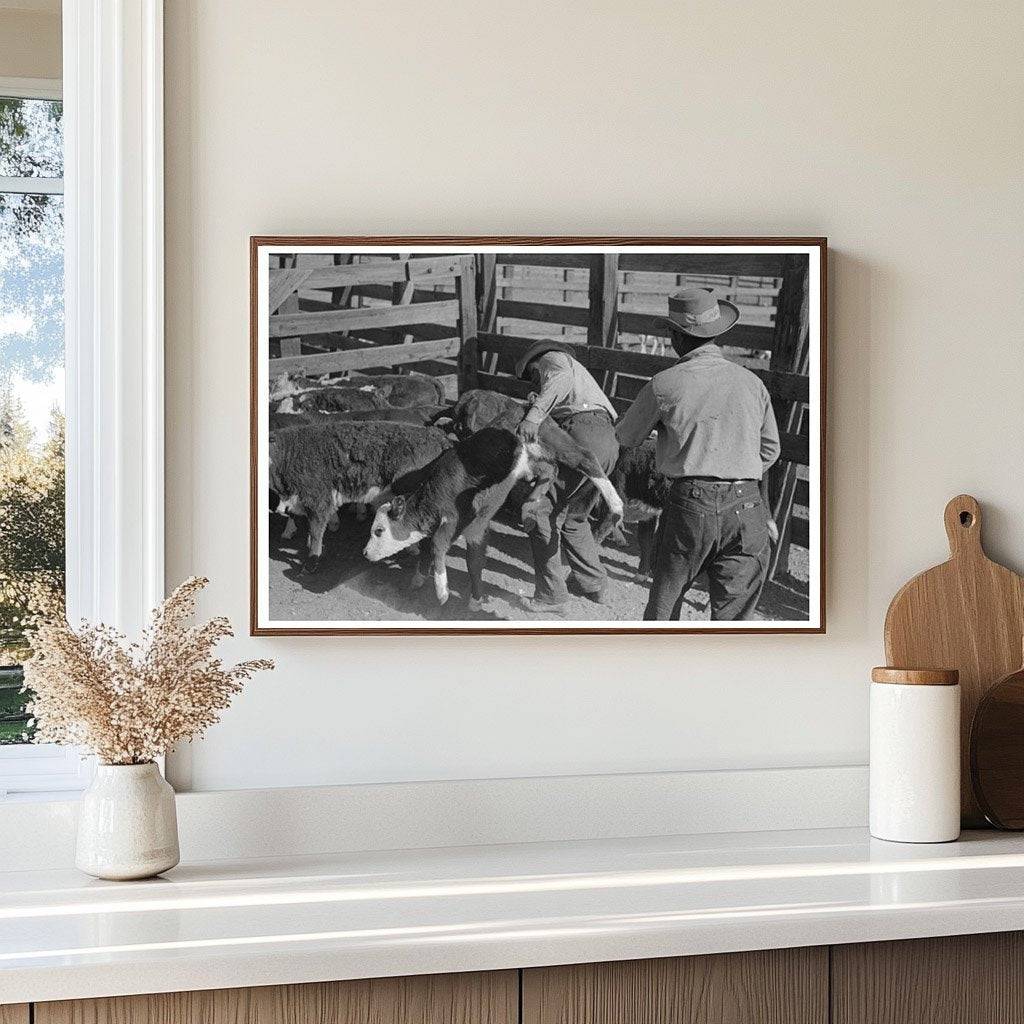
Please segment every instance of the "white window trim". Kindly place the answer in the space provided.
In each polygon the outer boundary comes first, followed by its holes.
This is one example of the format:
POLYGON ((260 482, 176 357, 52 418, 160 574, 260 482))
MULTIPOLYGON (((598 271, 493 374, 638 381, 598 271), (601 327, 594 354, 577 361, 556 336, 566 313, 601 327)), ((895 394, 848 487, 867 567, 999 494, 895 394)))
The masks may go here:
POLYGON ((31 794, 38 799, 65 799, 68 793, 80 791, 90 783, 94 769, 94 758, 82 755, 77 749, 49 744, 28 744, 24 745, 0 746, 0 801, 25 794, 31 794))
MULTIPOLYGON (((0 77, 0 97, 57 101, 62 100, 62 86, 60 80, 0 77)), ((64 194, 64 178, 54 177, 15 177, 0 175, 0 192, 20 194, 64 194)))
POLYGON ((0 76, 0 96, 29 99, 61 100, 63 92, 61 79, 14 77, 6 77, 0 76))
MULTIPOLYGON (((31 98, 63 99, 65 139, 65 351, 67 439, 67 599, 69 620, 102 621, 137 636, 152 609, 164 596, 163 279, 163 0, 63 0, 63 81, 0 78, 0 94, 31 98)), ((0 797, 27 793, 48 794, 83 788, 91 777, 93 764, 73 750, 41 745, 0 749, 0 797)))
POLYGON ((163 517, 163 171, 162 0, 65 0, 63 7, 64 69, 66 254, 67 493, 68 615, 106 622, 135 636, 164 592, 163 517))
MULTIPOLYGON (((10 177, 0 175, 0 192, 32 195, 47 194, 61 195, 64 190, 63 178, 33 177, 10 177)), ((0 95, 4 95, 1 90, 0 95)))

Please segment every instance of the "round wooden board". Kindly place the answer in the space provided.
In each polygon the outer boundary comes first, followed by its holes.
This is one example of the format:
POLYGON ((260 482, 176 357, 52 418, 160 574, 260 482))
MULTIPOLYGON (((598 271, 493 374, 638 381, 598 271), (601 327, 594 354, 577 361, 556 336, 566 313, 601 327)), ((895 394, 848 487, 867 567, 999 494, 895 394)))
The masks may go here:
POLYGON ((994 684, 981 699, 972 723, 970 738, 970 769, 974 795, 986 819, 996 827, 1015 830, 1024 829, 1024 667, 994 684))

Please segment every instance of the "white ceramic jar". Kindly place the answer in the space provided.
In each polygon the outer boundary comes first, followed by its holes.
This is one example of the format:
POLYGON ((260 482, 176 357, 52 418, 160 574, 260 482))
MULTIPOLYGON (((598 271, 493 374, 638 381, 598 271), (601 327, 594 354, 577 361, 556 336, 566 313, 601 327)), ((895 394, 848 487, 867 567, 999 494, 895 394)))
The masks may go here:
POLYGON ((162 776, 156 764, 151 763, 136 765, 98 765, 92 783, 81 798, 76 857, 76 865, 82 871, 99 878, 118 880, 148 878, 174 867, 180 861, 174 791, 162 776))
POLYGON ((874 668, 870 699, 870 833, 874 838, 907 843, 935 843, 956 840, 960 833, 960 688, 956 670, 874 668))

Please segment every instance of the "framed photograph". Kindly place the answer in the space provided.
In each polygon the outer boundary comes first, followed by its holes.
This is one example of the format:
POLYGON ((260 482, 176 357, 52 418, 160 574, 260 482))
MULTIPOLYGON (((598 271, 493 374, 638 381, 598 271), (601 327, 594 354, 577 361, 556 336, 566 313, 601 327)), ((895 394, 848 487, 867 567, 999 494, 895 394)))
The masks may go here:
POLYGON ((826 242, 824 238, 252 237, 251 244, 251 630, 254 635, 565 633, 825 632, 825 482, 826 242))

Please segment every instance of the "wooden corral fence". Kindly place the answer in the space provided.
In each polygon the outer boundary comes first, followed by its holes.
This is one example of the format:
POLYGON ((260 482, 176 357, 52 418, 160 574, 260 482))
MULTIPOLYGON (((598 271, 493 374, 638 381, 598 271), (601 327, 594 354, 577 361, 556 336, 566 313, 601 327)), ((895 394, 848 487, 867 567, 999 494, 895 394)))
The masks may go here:
POLYGON ((309 255, 280 256, 282 266, 269 269, 269 326, 271 374, 297 373, 312 376, 342 372, 363 372, 411 364, 428 371, 440 360, 441 372, 453 372, 455 363, 447 362, 471 351, 477 331, 477 308, 475 292, 476 265, 473 255, 386 258, 365 262, 346 254, 326 257, 332 262, 317 266, 309 255), (441 296, 433 289, 436 283, 446 290, 441 296))
POLYGON ((458 389, 484 387, 523 397, 531 386, 511 376, 516 359, 537 337, 554 335, 576 345, 579 359, 596 376, 619 411, 624 411, 649 377, 675 363, 675 357, 652 353, 663 349, 668 331, 655 319, 671 293, 691 284, 704 284, 739 304, 742 317, 727 337, 726 354, 759 374, 771 394, 782 438, 782 457, 769 478, 769 496, 782 535, 770 573, 789 567, 789 545, 808 547, 809 365, 807 256, 786 254, 558 253, 542 252, 513 254, 360 256, 350 254, 283 256, 270 273, 271 373, 321 374, 410 368, 436 375, 458 375, 458 389))

